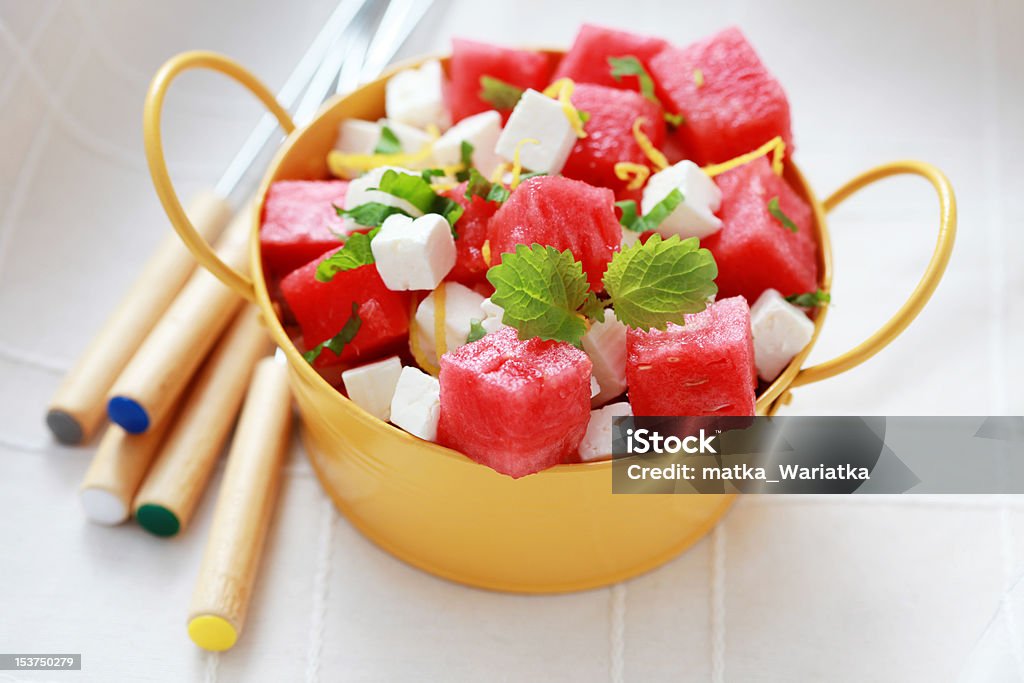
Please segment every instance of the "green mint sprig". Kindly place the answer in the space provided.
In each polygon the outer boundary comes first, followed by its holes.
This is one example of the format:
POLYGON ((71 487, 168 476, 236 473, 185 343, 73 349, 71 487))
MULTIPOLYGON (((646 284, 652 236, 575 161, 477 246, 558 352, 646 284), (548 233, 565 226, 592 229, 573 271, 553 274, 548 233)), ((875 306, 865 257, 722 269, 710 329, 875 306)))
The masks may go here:
MULTIPOLYGON (((635 76, 638 82, 640 94, 646 99, 664 108, 660 100, 657 96, 654 81, 641 62, 636 56, 628 55, 619 57, 608 57, 607 61, 611 69, 611 75, 616 82, 620 82, 624 76, 635 76)), ((664 120, 675 127, 681 125, 684 121, 682 114, 673 114, 664 109, 664 120)))
POLYGON ((798 307, 805 308, 814 308, 824 306, 831 303, 831 294, 820 290, 792 295, 784 297, 786 301, 798 307))
POLYGON ((683 194, 678 188, 674 188, 646 214, 641 216, 638 211, 637 205, 634 200, 625 200, 614 203, 622 212, 620 222, 624 229, 640 233, 647 231, 655 230, 685 199, 683 194))
POLYGON ((338 334, 316 346, 303 354, 303 358, 312 365, 321 354, 325 348, 340 356, 345 346, 352 342, 361 327, 361 320, 358 314, 359 302, 353 302, 350 316, 338 334))
POLYGON ((315 275, 316 280, 322 282, 330 282, 337 273, 355 269, 362 266, 375 263, 370 244, 381 228, 377 227, 367 233, 354 233, 348 236, 342 248, 335 252, 319 263, 315 275))
POLYGON ((403 150, 402 145, 398 137, 391 128, 385 125, 381 129, 380 137, 373 151, 374 154, 400 154, 403 150))
POLYGON ((492 105, 495 109, 507 111, 514 108, 524 93, 523 89, 491 76, 484 75, 480 77, 480 83, 481 89, 478 94, 479 98, 492 105))
POLYGON ((458 202, 435 192, 429 180, 420 175, 412 175, 389 169, 383 175, 377 187, 370 190, 378 190, 404 200, 424 214, 431 213, 438 214, 444 217, 452 228, 453 235, 457 236, 455 232, 455 224, 462 215, 464 210, 458 202))
POLYGON ((769 200, 767 207, 770 214, 783 226, 794 233, 798 232, 798 227, 781 209, 778 195, 769 200))
MULTIPOLYGON (((644 244, 638 243, 614 255, 603 278, 605 289, 618 319, 630 327, 641 330, 664 329, 669 322, 684 324, 684 314, 703 311, 709 298, 718 292, 714 280, 718 272, 714 258, 708 250, 700 248, 696 237, 681 241, 676 235, 664 241, 656 233, 644 244)), ((588 320, 603 321, 605 304, 591 290, 580 264, 569 250, 561 252, 552 247, 535 244, 531 247, 519 244, 514 253, 502 254, 502 262, 488 270, 487 277, 496 290, 491 299, 505 310, 502 322, 517 329, 522 339, 534 337, 563 341, 579 346, 588 328, 588 320)))

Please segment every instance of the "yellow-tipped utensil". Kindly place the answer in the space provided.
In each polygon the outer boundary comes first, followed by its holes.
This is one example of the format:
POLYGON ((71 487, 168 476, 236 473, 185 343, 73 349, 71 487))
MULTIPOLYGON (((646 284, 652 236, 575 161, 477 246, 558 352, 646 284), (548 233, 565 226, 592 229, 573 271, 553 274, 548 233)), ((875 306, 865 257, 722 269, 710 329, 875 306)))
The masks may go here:
POLYGON ((128 521, 131 511, 131 503, 153 460, 166 432, 166 424, 141 435, 130 434, 116 425, 111 425, 106 429, 79 490, 80 501, 87 518, 94 523, 105 525, 115 525, 128 521))
MULTIPOLYGON (((110 390, 107 411, 110 419, 130 433, 142 433, 164 421, 215 342, 240 306, 242 299, 209 273, 200 269, 194 273, 161 319, 153 329, 110 390)), ((249 224, 252 220, 250 206, 238 212, 220 240, 217 252, 222 258, 247 272, 247 244, 249 224)))
POLYGON ((287 366, 282 359, 268 357, 257 364, 231 447, 213 518, 211 529, 189 610, 188 633, 194 643, 205 650, 222 651, 231 648, 242 632, 260 557, 276 501, 291 423, 291 408, 287 366))
MULTIPOLYGON (((169 234, 162 242, 115 310, 67 375, 50 402, 46 416, 46 423, 57 440, 69 444, 77 444, 88 440, 105 418, 107 393, 140 345, 162 316, 195 269, 194 259, 175 234, 169 234)), ((228 203, 211 191, 196 196, 187 212, 199 231, 212 241, 220 234, 231 215, 228 203)))
POLYGON ((135 518, 143 528, 157 536, 173 536, 183 530, 191 519, 237 416, 256 363, 270 352, 272 345, 261 325, 258 310, 247 306, 237 316, 202 367, 182 400, 182 407, 171 428, 133 503, 135 518))

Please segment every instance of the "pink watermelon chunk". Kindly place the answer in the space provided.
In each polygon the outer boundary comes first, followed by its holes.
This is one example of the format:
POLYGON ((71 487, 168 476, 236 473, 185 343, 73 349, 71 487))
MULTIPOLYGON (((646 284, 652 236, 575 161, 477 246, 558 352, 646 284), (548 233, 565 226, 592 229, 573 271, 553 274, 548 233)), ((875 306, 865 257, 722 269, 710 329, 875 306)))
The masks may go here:
POLYGON ((337 215, 333 205, 342 206, 348 185, 347 181, 327 181, 277 181, 271 185, 265 202, 260 234, 262 259, 266 271, 271 277, 285 275, 341 243, 332 231, 342 230, 342 220, 337 215))
POLYGON ((595 185, 610 188, 621 198, 626 192, 627 182, 617 179, 614 170, 615 164, 621 161, 649 165, 649 161, 631 132, 635 119, 642 117, 644 121, 641 128, 657 148, 664 143, 666 128, 660 106, 646 99, 636 92, 582 83, 575 88, 572 98, 573 105, 590 116, 584 127, 588 136, 577 141, 562 171, 563 175, 595 185))
POLYGON ((782 178, 774 174, 767 159, 763 157, 718 176, 716 181, 723 195, 720 217, 724 224, 718 232, 704 239, 701 244, 712 252, 718 265, 719 275, 716 281, 721 297, 741 295, 753 303, 765 289, 775 288, 785 296, 814 290, 818 287, 817 244, 813 229, 813 216, 811 208, 782 178), (797 225, 797 232, 793 233, 769 212, 768 203, 777 196, 781 211, 797 225))
POLYGON ((578 33, 573 45, 563 58, 553 78, 569 77, 578 83, 588 83, 629 90, 638 91, 637 77, 633 76, 624 76, 621 81, 616 81, 611 75, 611 68, 608 62, 609 57, 635 56, 649 71, 649 60, 668 46, 667 42, 658 38, 642 36, 622 31, 593 25, 584 24, 578 33))
MULTIPOLYGON (((449 80, 448 98, 454 123, 474 114, 496 108, 492 104, 480 98, 481 85, 480 80, 482 76, 489 76, 523 89, 533 88, 539 90, 544 88, 548 83, 551 66, 549 57, 541 53, 502 47, 463 39, 453 39, 453 50, 449 65, 449 80)), ((504 121, 508 118, 510 111, 502 111, 504 121)))
POLYGON ((314 365, 319 368, 351 360, 366 361, 389 350, 404 346, 408 329, 411 303, 408 292, 397 292, 387 289, 373 264, 338 273, 327 283, 316 281, 315 274, 318 264, 329 255, 325 254, 285 277, 281 282, 282 295, 300 327, 306 348, 311 348, 339 333, 352 314, 352 303, 359 303, 358 313, 361 325, 352 342, 346 346, 340 357, 325 348, 314 365))
POLYGON ((493 266, 500 263, 502 253, 514 253, 516 244, 552 246, 561 251, 569 249, 580 262, 593 290, 600 291, 604 288, 601 279, 614 253, 618 251, 621 240, 621 227, 615 215, 614 195, 610 189, 594 187, 584 182, 559 176, 539 176, 524 181, 494 215, 489 224, 487 233, 493 266))
POLYGON ((749 308, 742 296, 717 301, 701 313, 687 315, 685 327, 670 323, 666 330, 645 332, 632 329, 628 330, 626 374, 630 401, 635 415, 654 416, 748 416, 754 414, 756 374, 749 308))
POLYGON ((534 473, 573 458, 586 431, 590 413, 590 378, 593 364, 584 352, 565 342, 518 339, 516 329, 504 328, 442 356, 440 367, 440 408, 438 443, 462 452, 474 460, 515 478, 534 473))
POLYGON ((463 182, 443 194, 461 205, 465 211, 455 225, 457 236, 455 243, 457 255, 455 265, 446 278, 472 287, 487 281, 485 277, 488 267, 482 255, 482 246, 487 237, 487 226, 490 219, 501 205, 496 202, 490 202, 476 195, 467 200, 465 194, 467 183, 463 182))
POLYGON ((732 27, 684 49, 667 48, 652 59, 650 65, 652 75, 658 84, 664 106, 685 116, 685 124, 678 127, 676 135, 692 160, 699 164, 720 163, 750 151, 776 136, 782 136, 787 145, 787 153, 793 151, 789 105, 782 87, 763 65, 756 53, 739 29, 732 27), (694 74, 699 69, 704 83, 699 86, 694 74))

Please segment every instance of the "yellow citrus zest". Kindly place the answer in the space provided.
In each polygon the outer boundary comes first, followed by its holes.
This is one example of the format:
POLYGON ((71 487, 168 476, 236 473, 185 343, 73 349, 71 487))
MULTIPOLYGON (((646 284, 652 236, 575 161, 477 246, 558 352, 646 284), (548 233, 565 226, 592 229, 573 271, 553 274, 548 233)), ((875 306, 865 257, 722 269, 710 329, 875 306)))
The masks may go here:
POLYGON ((505 174, 509 169, 509 164, 502 161, 495 169, 489 179, 490 183, 502 183, 505 174))
POLYGON ((698 89, 704 86, 705 81, 703 73, 701 69, 694 69, 693 74, 694 81, 695 85, 698 89))
POLYGON ((489 240, 485 240, 481 247, 481 255, 486 265, 490 268, 491 262, 491 252, 490 247, 489 240))
POLYGON ((755 150, 722 163, 706 166, 702 169, 710 178, 745 164, 772 153, 772 170, 777 175, 781 175, 783 171, 783 163, 786 145, 781 136, 777 136, 755 150))
POLYGON ((643 132, 642 128, 645 118, 641 116, 635 119, 632 128, 633 135, 638 145, 658 171, 664 169, 669 166, 668 162, 664 154, 655 147, 648 136, 643 132))
POLYGON ((411 167, 416 164, 430 159, 434 152, 434 146, 440 135, 440 131, 437 126, 433 124, 427 127, 427 132, 430 138, 418 151, 410 153, 402 152, 391 154, 351 154, 333 150, 328 153, 327 161, 330 172, 335 176, 341 178, 351 178, 353 170, 365 172, 383 166, 411 167))
POLYGON ((525 138, 517 142, 513 157, 513 162, 511 170, 511 177, 510 188, 514 190, 519 186, 522 170, 521 155, 521 151, 524 146, 528 144, 534 144, 539 145, 541 141, 531 138, 525 138))
POLYGON ((646 182, 650 174, 650 168, 643 164, 639 164, 631 162, 617 162, 614 167, 614 171, 617 178, 624 181, 628 181, 627 190, 636 190, 641 188, 646 182))
POLYGON ((571 98, 575 85, 573 80, 569 78, 560 78, 547 87, 542 93, 546 96, 558 100, 569 123, 577 137, 581 139, 587 137, 581 115, 571 102, 571 98))

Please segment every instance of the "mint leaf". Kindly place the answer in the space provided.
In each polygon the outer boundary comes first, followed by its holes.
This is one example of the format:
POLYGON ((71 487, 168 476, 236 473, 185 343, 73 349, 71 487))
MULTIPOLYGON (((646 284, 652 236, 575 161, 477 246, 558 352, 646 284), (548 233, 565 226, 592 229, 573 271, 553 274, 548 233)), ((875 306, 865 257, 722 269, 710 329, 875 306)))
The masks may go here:
POLYGON ((401 143, 399 139, 392 129, 387 126, 382 126, 380 137, 373 151, 374 154, 397 154, 403 151, 401 143))
POLYGON ((680 241, 677 235, 665 240, 655 233, 644 245, 638 242, 631 247, 615 254, 603 278, 605 288, 610 296, 617 318, 628 326, 645 331, 655 328, 664 329, 669 321, 684 325, 684 314, 703 311, 708 298, 718 292, 714 282, 719 270, 709 250, 699 248, 699 239, 691 238, 680 241))
POLYGON ((586 124, 590 120, 591 116, 588 112, 580 110, 576 110, 582 124, 586 124))
POLYGON ((421 177, 429 183, 433 178, 445 176, 445 172, 443 169, 435 168, 426 169, 421 172, 421 177))
POLYGON ((509 190, 499 183, 492 183, 488 180, 474 168, 471 168, 468 179, 468 183, 464 195, 465 199, 470 200, 475 196, 481 197, 487 201, 502 203, 507 200, 510 194, 509 190))
POLYGON ((640 92, 644 98, 660 105, 660 102, 655 93, 655 86, 652 78, 638 58, 631 55, 619 57, 608 57, 607 61, 611 68, 611 75, 619 83, 624 76, 637 76, 640 92))
POLYGON ((550 246, 518 244, 514 253, 503 253, 501 263, 488 269, 487 278, 496 289, 490 300, 504 309, 503 322, 518 329, 520 339, 538 337, 544 340, 564 341, 579 346, 587 328, 581 309, 592 310, 596 300, 580 264, 569 250, 561 252, 550 246))
POLYGON ((673 114, 666 111, 663 115, 664 120, 670 125, 674 127, 678 127, 685 123, 685 119, 684 115, 680 113, 676 114, 673 114))
POLYGON ((316 280, 322 282, 330 282, 337 273, 346 271, 370 264, 375 263, 370 244, 372 240, 381 229, 377 227, 367 233, 352 233, 346 240, 343 247, 319 263, 315 275, 316 280))
POLYGON ((514 108, 523 94, 524 90, 494 77, 484 75, 480 77, 481 89, 477 95, 498 110, 510 110, 514 108))
POLYGON ((405 200, 424 213, 429 213, 437 196, 430 184, 420 175, 413 175, 389 169, 382 176, 376 188, 371 188, 405 200))
POLYGON ((477 319, 471 319, 470 327, 470 331, 465 342, 468 344, 477 341, 487 335, 486 329, 482 325, 481 320, 477 319))
POLYGON ((653 231, 685 200, 681 191, 676 187, 651 209, 652 210, 643 216, 639 215, 636 202, 632 200, 624 200, 614 204, 622 210, 620 222, 624 228, 635 232, 653 231))
POLYGON ((830 294, 819 289, 814 292, 809 292, 800 294, 796 294, 785 297, 786 301, 796 306, 803 308, 814 308, 826 305, 831 302, 831 298, 830 294))
POLYGON ((319 344, 303 354, 303 358, 311 365, 315 362, 325 348, 340 356, 346 344, 351 343, 361 327, 361 320, 358 315, 359 302, 353 302, 351 315, 342 328, 335 336, 319 344))
POLYGON ((461 169, 455 173, 455 180, 462 183, 470 178, 470 174, 473 169, 473 165, 472 156, 474 151, 474 147, 469 141, 463 140, 460 144, 460 161, 461 169))
POLYGON ((377 188, 373 188, 409 202, 424 214, 433 213, 441 215, 447 220, 452 228, 453 235, 457 236, 454 226, 463 213, 463 207, 453 200, 435 192, 429 181, 421 175, 413 175, 402 173, 389 169, 383 174, 377 188))
POLYGON ((782 225, 794 233, 798 232, 798 227, 781 209, 779 203, 779 197, 776 196, 769 200, 767 207, 770 214, 782 225))
POLYGON ((391 206, 376 202, 369 202, 346 210, 336 206, 335 207, 338 216, 352 218, 357 224, 368 227, 378 227, 392 214, 410 215, 401 208, 391 206))

